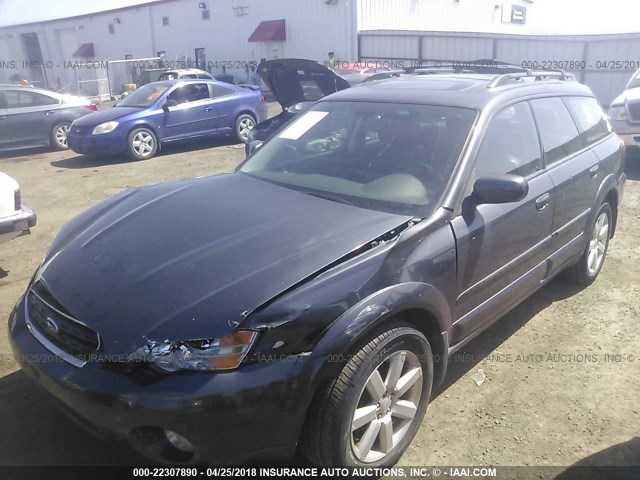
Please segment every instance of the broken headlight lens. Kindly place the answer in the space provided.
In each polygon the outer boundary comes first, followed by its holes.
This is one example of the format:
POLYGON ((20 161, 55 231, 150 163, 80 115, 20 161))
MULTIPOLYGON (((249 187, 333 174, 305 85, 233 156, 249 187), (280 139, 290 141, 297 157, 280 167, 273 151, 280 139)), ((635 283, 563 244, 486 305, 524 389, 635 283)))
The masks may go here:
POLYGON ((240 365, 256 339, 258 332, 252 331, 237 331, 217 340, 161 341, 151 341, 128 356, 129 362, 142 362, 151 364, 162 370, 169 372, 184 370, 210 371, 235 369, 240 365))

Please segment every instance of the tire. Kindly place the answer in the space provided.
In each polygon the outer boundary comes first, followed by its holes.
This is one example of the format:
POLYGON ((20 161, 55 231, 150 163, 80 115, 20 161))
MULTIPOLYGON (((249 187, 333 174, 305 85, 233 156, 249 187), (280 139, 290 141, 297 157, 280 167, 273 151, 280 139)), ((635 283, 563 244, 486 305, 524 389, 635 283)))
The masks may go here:
POLYGON ((242 143, 246 142, 249 134, 249 130, 256 126, 256 120, 252 115, 248 114, 241 114, 236 118, 234 131, 236 140, 242 143))
POLYGON ((50 143, 51 147, 55 150, 68 150, 67 137, 71 123, 67 122, 62 122, 54 126, 50 134, 50 143))
POLYGON ((430 398, 433 379, 433 360, 431 347, 423 334, 408 325, 398 325, 376 334, 350 358, 335 380, 319 390, 313 401, 304 426, 301 441, 301 453, 312 463, 317 465, 353 467, 357 466, 378 467, 392 466, 397 462, 408 446, 419 428, 430 398), (394 390, 388 387, 395 382, 387 376, 392 362, 402 369, 394 390), (409 388, 397 397, 399 383, 411 384, 409 388), (373 438, 372 448, 367 449, 367 440, 373 438), (352 425, 358 416, 358 425, 352 432, 352 425), (396 392, 395 396, 390 396, 391 391, 396 392), (398 437, 394 440, 391 431, 398 437))
POLYGON ((594 221, 591 225, 589 231, 589 241, 579 261, 566 270, 566 277, 573 282, 583 286, 589 286, 594 282, 601 270, 607 255, 613 217, 611 208, 609 204, 605 202, 600 207, 594 221))
POLYGON ((141 128, 136 128, 130 132, 127 138, 127 153, 133 160, 144 160, 152 158, 156 153, 158 149, 158 142, 154 133, 149 128, 139 127, 141 128))

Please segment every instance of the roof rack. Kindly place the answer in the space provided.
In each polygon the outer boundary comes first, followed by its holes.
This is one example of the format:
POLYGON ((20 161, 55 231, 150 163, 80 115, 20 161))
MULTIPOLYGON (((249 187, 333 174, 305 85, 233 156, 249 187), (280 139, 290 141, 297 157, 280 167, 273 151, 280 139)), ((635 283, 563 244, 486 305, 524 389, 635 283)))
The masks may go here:
POLYGON ((541 81, 553 78, 563 81, 576 81, 575 76, 562 70, 551 69, 543 70, 538 70, 522 69, 522 71, 505 73, 493 79, 487 86, 489 88, 494 88, 519 82, 526 78, 534 78, 534 81, 541 81))
POLYGON ((436 65, 430 66, 416 66, 404 67, 403 70, 406 73, 436 73, 440 72, 451 73, 482 73, 480 74, 512 73, 523 72, 527 70, 521 67, 502 62, 486 60, 474 60, 470 61, 448 61, 440 62, 436 65))

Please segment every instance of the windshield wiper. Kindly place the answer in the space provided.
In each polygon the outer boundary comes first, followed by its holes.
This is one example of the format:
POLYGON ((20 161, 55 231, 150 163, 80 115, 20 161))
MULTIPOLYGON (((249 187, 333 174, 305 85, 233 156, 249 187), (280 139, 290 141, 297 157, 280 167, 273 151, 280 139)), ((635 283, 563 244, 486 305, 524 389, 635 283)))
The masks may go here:
POLYGON ((356 206, 355 205, 341 196, 332 194, 327 192, 320 192, 304 191, 305 194, 328 200, 337 202, 352 206, 356 206))

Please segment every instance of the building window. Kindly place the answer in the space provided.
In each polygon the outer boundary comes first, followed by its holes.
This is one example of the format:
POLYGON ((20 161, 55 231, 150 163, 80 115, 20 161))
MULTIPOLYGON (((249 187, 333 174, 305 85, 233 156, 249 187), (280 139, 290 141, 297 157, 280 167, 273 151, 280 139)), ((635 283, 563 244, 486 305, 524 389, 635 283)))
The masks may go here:
POLYGON ((205 20, 209 20, 210 18, 210 10, 206 9, 201 11, 202 15, 202 19, 205 20))
POLYGON ((109 34, 113 34, 115 33, 115 29, 113 24, 108 24, 108 28, 109 34))
POLYGON ((166 17, 162 17, 162 25, 165 26, 169 25, 169 17, 164 16, 166 17))

